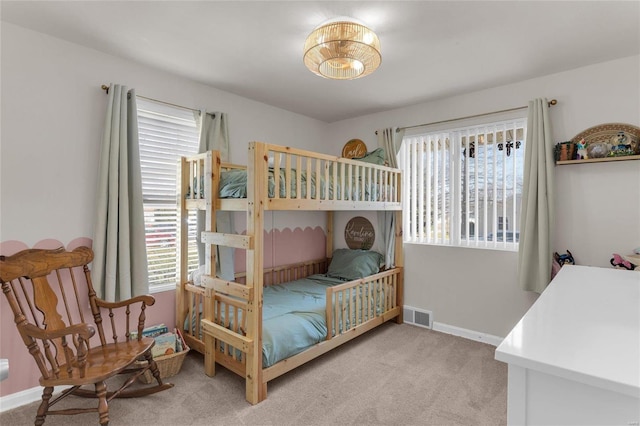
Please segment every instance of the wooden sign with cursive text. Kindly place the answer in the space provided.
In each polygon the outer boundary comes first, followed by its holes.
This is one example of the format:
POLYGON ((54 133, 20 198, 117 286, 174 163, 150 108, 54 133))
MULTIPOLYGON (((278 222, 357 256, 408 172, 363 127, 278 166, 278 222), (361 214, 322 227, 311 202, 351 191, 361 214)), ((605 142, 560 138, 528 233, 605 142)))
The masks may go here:
POLYGON ((367 154, 367 148, 363 141, 359 139, 350 139, 344 146, 342 152, 342 158, 356 159, 365 157, 367 154))
POLYGON ((345 234, 344 234, 347 245, 350 249, 361 249, 368 250, 373 246, 375 239, 375 231, 370 221, 363 217, 360 216, 350 219, 345 228, 345 234))

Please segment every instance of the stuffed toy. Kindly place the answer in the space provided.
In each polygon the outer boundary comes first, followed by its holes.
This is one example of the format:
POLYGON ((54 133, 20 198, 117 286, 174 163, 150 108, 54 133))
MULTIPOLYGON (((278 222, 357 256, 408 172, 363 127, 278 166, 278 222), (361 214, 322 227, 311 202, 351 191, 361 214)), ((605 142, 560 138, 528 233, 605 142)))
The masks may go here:
POLYGON ((610 260, 611 265, 615 267, 618 267, 623 268, 629 270, 633 270, 638 266, 623 258, 621 255, 614 253, 612 258, 610 260))
POLYGON ((565 265, 566 264, 570 264, 575 265, 575 261, 573 257, 571 252, 567 249, 567 254, 563 254, 561 255, 556 252, 554 254, 554 260, 561 266, 565 265))
POLYGON ((560 255, 559 253, 555 252, 553 256, 552 266, 551 273, 551 278, 552 280, 559 271, 561 267, 566 264, 575 264, 574 258, 569 250, 567 250, 567 254, 560 255))

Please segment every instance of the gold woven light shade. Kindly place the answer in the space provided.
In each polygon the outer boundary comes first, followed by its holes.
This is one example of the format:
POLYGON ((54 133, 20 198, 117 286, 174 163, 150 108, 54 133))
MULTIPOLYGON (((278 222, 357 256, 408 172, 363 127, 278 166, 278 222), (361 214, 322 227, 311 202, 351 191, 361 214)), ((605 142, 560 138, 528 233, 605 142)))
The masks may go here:
POLYGON ((360 78, 370 74, 378 68, 381 62, 380 42, 376 34, 364 25, 351 21, 339 20, 333 22, 329 22, 318 27, 307 37, 304 48, 304 63, 312 72, 326 78, 343 80, 360 78))

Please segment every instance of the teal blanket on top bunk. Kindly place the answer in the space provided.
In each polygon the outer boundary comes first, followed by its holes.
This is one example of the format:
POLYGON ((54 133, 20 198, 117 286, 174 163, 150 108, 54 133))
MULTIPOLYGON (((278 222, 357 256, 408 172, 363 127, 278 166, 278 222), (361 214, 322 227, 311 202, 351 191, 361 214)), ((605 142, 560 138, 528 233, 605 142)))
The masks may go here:
MULTIPOLYGON (((247 198, 247 174, 246 170, 237 169, 223 172, 221 173, 220 182, 220 198, 247 198)), ((286 186, 286 176, 285 169, 280 169, 279 178, 279 198, 285 198, 286 194, 285 190, 286 186)), ((268 198, 275 198, 275 186, 274 169, 269 169, 268 182, 268 198)), ((296 198, 297 177, 296 176, 297 171, 292 168, 291 173, 290 191, 291 191, 290 197, 296 198)), ((301 197, 306 197, 307 187, 307 172, 301 172, 301 197)), ((316 198, 316 179, 312 174, 311 181, 311 198, 316 198)), ((324 178, 322 178, 320 193, 324 195, 324 178)), ((330 198, 333 198, 333 185, 330 185, 329 190, 330 194, 330 198)), ((337 189, 339 196, 339 186, 337 189)))
POLYGON ((263 367, 268 367, 280 361, 303 351, 307 348, 324 340, 327 334, 326 313, 326 287, 344 283, 343 280, 322 275, 313 275, 306 278, 286 283, 265 287, 263 293, 263 346, 262 353, 263 367))
MULTIPOLYGON (((221 172, 219 198, 247 198, 247 172, 244 170, 230 170, 230 171, 221 172)), ((378 201, 382 201, 383 195, 380 191, 381 185, 378 184, 374 185, 367 183, 358 185, 357 189, 357 193, 351 195, 349 191, 355 191, 355 177, 352 177, 352 183, 350 186, 347 178, 345 178, 345 190, 350 198, 361 199, 368 199, 371 193, 371 198, 378 201), (364 195, 360 195, 364 189, 364 195)), ((333 176, 329 177, 328 200, 341 199, 341 195, 340 178, 335 182, 333 176)), ((286 198, 286 189, 285 170, 280 168, 279 179, 279 193, 278 198, 286 198)), ((290 198, 297 198, 297 171, 292 168, 290 180, 290 198)), ((269 168, 268 185, 268 198, 275 198, 275 185, 274 170, 269 168)), ((300 198, 307 198, 307 171, 302 171, 300 178, 301 181, 300 198)), ((310 181, 310 199, 317 199, 317 189, 315 173, 312 173, 310 181)), ((320 199, 325 199, 325 178, 322 176, 320 180, 320 199)))

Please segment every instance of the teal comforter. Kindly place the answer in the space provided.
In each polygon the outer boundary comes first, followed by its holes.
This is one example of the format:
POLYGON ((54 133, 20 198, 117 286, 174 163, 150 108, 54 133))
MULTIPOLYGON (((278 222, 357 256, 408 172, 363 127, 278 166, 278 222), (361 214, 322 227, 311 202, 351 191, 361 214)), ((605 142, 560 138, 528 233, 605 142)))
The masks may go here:
MULTIPOLYGON (((275 364, 280 361, 297 354, 318 343, 325 340, 327 332, 326 311, 326 288, 346 282, 338 278, 334 278, 321 274, 317 274, 298 280, 276 285, 265 287, 263 291, 263 314, 262 333, 263 337, 262 356, 263 367, 266 368, 275 364)), ((355 314, 362 320, 361 315, 365 315, 365 319, 369 319, 376 314, 380 315, 384 292, 376 291, 368 288, 364 291, 371 294, 365 296, 360 292, 351 292, 346 307, 347 317, 343 318, 342 312, 337 319, 341 329, 344 320, 347 329, 355 314), (356 314, 354 309, 356 297, 361 297, 362 309, 356 314), (364 307, 369 305, 369 296, 376 298, 376 304, 369 309, 364 307)), ((184 325, 184 330, 189 330, 189 321, 186 317, 184 325)), ((191 324, 195 323, 195 315, 201 315, 201 310, 199 314, 194 313, 191 324)), ((340 295, 337 303, 343 303, 340 295)), ((233 318, 229 317, 229 323, 233 323, 233 318)), ((330 332, 335 336, 335 328, 330 332)), ((238 349, 237 354, 241 358, 241 353, 238 349)))
MULTIPOLYGON (((219 198, 247 198, 247 171, 238 169, 221 172, 219 198)), ((357 193, 351 194, 350 191, 354 191, 355 186, 355 177, 352 184, 345 184, 345 191, 349 199, 369 200, 371 198, 379 201, 382 195, 380 192, 380 185, 371 185, 367 182, 362 189, 363 184, 358 185, 357 193), (364 194, 360 193, 364 190, 364 194)), ((332 175, 329 177, 328 200, 342 199, 340 184, 341 181, 339 177, 335 183, 332 175)), ((285 169, 280 169, 278 198, 286 198, 286 176, 285 169)), ((290 198, 296 198, 297 194, 297 171, 291 168, 290 187, 290 198)), ((268 184, 268 198, 275 198, 275 186, 274 169, 269 169, 268 184)), ((307 172, 303 171, 300 176, 301 184, 300 194, 301 198, 307 198, 307 172)), ((309 198, 314 199, 318 197, 316 177, 315 173, 312 173, 310 179, 310 194, 309 198)), ((319 191, 320 199, 325 199, 325 191, 326 179, 322 176, 320 179, 319 191)))
POLYGON ((307 348, 326 339, 327 330, 325 309, 326 303, 326 287, 344 283, 342 280, 321 275, 313 275, 306 278, 282 284, 265 287, 263 295, 263 348, 262 353, 263 367, 268 367, 280 361, 303 351, 307 348))

